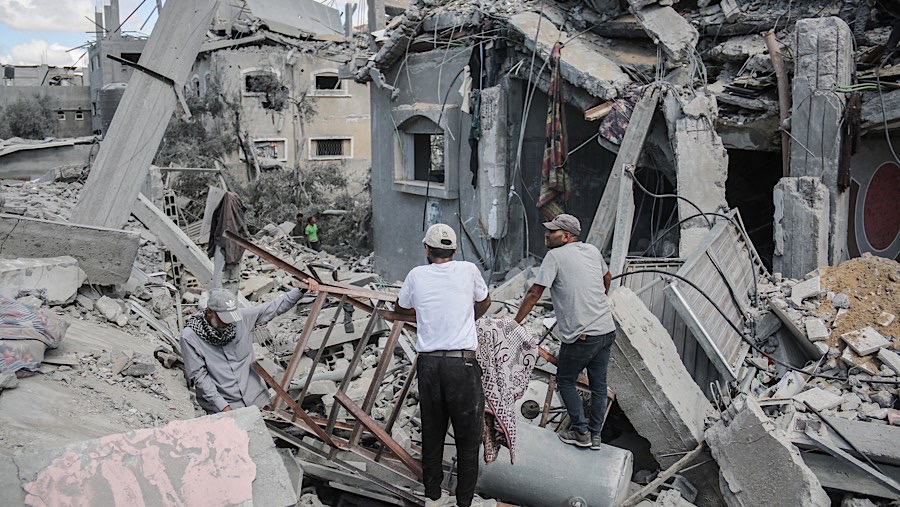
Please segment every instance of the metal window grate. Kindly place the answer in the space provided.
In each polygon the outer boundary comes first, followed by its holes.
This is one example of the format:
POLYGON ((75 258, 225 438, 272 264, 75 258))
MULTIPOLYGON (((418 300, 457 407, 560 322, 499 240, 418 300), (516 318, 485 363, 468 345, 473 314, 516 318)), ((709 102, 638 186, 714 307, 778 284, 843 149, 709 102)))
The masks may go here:
POLYGON ((324 139, 320 140, 314 140, 315 148, 316 157, 337 157, 344 156, 344 139, 324 139))

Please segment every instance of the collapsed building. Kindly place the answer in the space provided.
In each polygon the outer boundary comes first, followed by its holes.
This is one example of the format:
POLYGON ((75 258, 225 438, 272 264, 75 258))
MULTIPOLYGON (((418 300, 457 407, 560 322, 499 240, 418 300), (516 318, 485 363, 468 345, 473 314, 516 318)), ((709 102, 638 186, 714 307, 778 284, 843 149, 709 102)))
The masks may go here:
MULTIPOLYGON (((390 21, 372 58, 355 60, 355 78, 369 83, 372 105, 372 182, 374 255, 351 263, 313 253, 286 237, 294 224, 270 225, 250 239, 233 236, 247 251, 242 296, 265 300, 295 281, 320 280, 322 289, 299 310, 258 333, 255 367, 276 396, 264 418, 275 441, 291 450, 269 476, 269 497, 262 497, 263 470, 273 470, 269 443, 258 446, 258 415, 241 413, 233 423, 248 434, 248 453, 213 439, 210 447, 234 453, 242 487, 225 500, 283 504, 304 500, 302 485, 313 479, 347 500, 422 504, 412 325, 391 312, 397 281, 418 262, 421 231, 433 222, 448 222, 461 231, 461 257, 475 260, 495 283, 487 325, 514 312, 533 275, 530 258, 543 254, 540 221, 560 208, 580 216, 589 241, 608 254, 615 279, 610 293, 617 332, 610 367, 609 409, 601 453, 583 452, 559 445, 550 429, 564 426, 554 388, 556 340, 549 300, 525 324, 543 339, 524 393, 510 410, 517 418, 516 446, 483 468, 477 491, 483 496, 519 505, 884 505, 900 497, 898 413, 900 268, 896 259, 895 162, 890 154, 893 92, 884 92, 874 54, 892 50, 887 25, 865 31, 877 16, 861 7, 851 12, 824 2, 798 5, 761 1, 685 7, 645 1, 619 2, 507 4, 416 3, 390 21), (874 67, 875 89, 858 97, 860 80, 874 67), (793 66, 793 85, 785 79, 782 62, 793 66), (777 28, 774 41, 758 33, 777 28), (853 155, 854 131, 863 134, 853 155)), ((163 348, 150 354, 78 353, 47 369, 51 386, 90 376, 161 399, 186 397, 177 375, 177 331, 201 289, 210 286, 216 268, 142 188, 144 166, 114 173, 104 166, 122 153, 100 157, 83 189, 80 184, 8 184, 3 249, 4 258, 73 257, 7 263, 5 285, 20 304, 102 321, 148 337, 163 348), (161 247, 173 251, 190 275, 174 290, 159 282, 161 247), (59 206, 44 211, 29 196, 60 187, 59 206), (30 294, 28 290, 55 289, 66 279, 69 293, 30 294), (112 288, 89 291, 83 281, 112 288), (112 185, 120 195, 99 198, 112 185), (121 248, 103 250, 113 237, 121 248)), ((92 464, 99 444, 118 465, 126 436, 26 456, 18 451, 0 467, 10 489, 45 500, 65 490, 54 478, 79 455, 92 464)), ((237 65, 261 51, 235 49, 181 70, 184 82, 237 65)), ((32 388, 27 378, 0 399, 11 426, 26 428, 20 408, 32 388)), ((150 441, 149 452, 170 451, 170 440, 197 436, 178 424, 134 435, 150 441)), ((132 430, 169 422, 162 406, 125 406, 132 430)), ((234 426, 220 418, 193 422, 200 435, 234 436, 234 426)), ((283 48, 269 48, 276 76, 290 60, 283 48)), ((223 35, 196 45, 242 46, 223 35)), ((137 481, 139 494, 151 502, 160 492, 137 481)), ((94 434, 72 431, 73 440, 112 434, 106 426, 94 434)), ((90 484, 117 492, 121 486, 90 477, 90 484)), ((453 458, 447 460, 446 487, 453 489, 453 458)), ((182 404, 171 410, 186 419, 191 411, 182 404)), ((24 438, 3 434, 18 447, 24 438)))

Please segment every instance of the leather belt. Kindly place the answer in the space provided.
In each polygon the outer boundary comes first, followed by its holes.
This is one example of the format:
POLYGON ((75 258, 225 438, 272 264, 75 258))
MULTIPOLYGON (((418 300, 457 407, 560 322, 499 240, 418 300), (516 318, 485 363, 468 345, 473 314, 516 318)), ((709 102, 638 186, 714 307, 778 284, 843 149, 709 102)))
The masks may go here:
POLYGON ((439 357, 462 358, 475 359, 476 355, 475 351, 469 350, 435 350, 437 351, 422 352, 418 353, 421 355, 434 356, 439 357))

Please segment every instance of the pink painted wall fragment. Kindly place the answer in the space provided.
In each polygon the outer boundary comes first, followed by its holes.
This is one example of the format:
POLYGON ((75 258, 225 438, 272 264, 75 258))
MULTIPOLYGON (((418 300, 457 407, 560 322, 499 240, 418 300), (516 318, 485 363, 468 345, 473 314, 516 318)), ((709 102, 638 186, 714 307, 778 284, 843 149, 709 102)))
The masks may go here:
POLYGON ((25 485, 26 505, 54 507, 84 507, 115 506, 142 507, 223 506, 240 504, 252 500, 252 483, 256 476, 256 466, 249 454, 249 435, 229 417, 203 418, 184 421, 174 421, 163 427, 138 430, 132 432, 107 436, 80 446, 78 452, 68 451, 38 473, 33 481, 25 485))

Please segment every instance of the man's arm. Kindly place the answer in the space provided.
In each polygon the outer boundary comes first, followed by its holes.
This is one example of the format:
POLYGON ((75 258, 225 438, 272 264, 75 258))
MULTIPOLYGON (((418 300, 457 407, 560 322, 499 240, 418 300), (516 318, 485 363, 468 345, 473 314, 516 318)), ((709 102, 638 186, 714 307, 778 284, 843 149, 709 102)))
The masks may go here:
POLYGON ((475 320, 480 319, 487 311, 491 305, 491 299, 489 295, 482 301, 475 302, 474 306, 475 316, 475 320))
MULTIPOLYGON (((277 316, 286 312, 296 305, 305 292, 298 288, 295 288, 269 302, 254 306, 243 310, 242 315, 245 319, 249 317, 251 319, 250 328, 267 323, 277 316)), ((308 282, 310 291, 318 290, 318 284, 312 281, 308 282)))
POLYGON ((608 294, 609 289, 611 285, 612 276, 610 272, 608 271, 604 274, 603 278, 603 282, 605 287, 605 292, 608 294))
POLYGON ((402 307, 399 303, 395 303, 395 313, 408 316, 414 317, 416 316, 416 312, 415 308, 408 308, 402 307))
POLYGON ((517 323, 521 323, 530 312, 543 294, 545 287, 534 283, 528 290, 525 295, 522 303, 514 319, 517 323))

